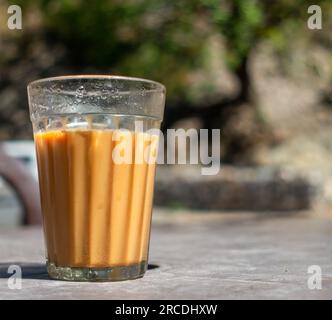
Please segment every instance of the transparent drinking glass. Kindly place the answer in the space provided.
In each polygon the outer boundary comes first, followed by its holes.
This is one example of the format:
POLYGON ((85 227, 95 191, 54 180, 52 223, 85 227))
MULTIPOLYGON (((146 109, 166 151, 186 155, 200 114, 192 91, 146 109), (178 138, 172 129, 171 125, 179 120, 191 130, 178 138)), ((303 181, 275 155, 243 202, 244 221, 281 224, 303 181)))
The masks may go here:
POLYGON ((165 87, 160 83, 143 79, 115 76, 91 76, 83 75, 48 78, 35 81, 28 85, 29 106, 36 147, 44 231, 47 253, 47 267, 50 278, 65 280, 92 281, 109 281, 133 279, 143 276, 147 268, 155 169, 158 144, 158 133, 163 116, 165 99, 165 87))

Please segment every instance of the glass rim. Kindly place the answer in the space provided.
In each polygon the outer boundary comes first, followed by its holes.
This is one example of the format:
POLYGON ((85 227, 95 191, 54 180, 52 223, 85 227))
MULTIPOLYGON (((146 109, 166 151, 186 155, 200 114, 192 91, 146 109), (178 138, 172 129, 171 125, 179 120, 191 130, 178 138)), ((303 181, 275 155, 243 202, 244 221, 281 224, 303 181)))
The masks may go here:
POLYGON ((127 76, 115 75, 92 74, 79 74, 77 75, 70 75, 60 76, 48 77, 35 80, 28 83, 27 88, 30 89, 35 85, 42 84, 49 82, 59 82, 67 80, 83 79, 92 80, 109 80, 114 79, 131 81, 131 82, 155 84, 156 88, 150 89, 148 91, 166 93, 166 87, 161 83, 156 81, 143 78, 127 76))

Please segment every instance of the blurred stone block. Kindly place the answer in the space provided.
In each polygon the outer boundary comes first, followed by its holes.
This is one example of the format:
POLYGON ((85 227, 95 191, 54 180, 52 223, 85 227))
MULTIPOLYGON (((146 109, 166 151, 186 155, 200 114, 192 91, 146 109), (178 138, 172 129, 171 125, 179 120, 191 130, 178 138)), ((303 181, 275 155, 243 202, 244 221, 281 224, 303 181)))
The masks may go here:
POLYGON ((221 210, 251 210, 255 211, 270 210, 274 211, 293 210, 305 210, 313 207, 315 200, 321 189, 320 184, 313 180, 308 176, 282 169, 267 167, 261 167, 255 168, 223 166, 219 174, 214 176, 201 176, 199 168, 183 166, 166 167, 159 166, 156 177, 155 196, 155 205, 160 206, 166 206, 182 208, 184 207, 196 209, 221 210))

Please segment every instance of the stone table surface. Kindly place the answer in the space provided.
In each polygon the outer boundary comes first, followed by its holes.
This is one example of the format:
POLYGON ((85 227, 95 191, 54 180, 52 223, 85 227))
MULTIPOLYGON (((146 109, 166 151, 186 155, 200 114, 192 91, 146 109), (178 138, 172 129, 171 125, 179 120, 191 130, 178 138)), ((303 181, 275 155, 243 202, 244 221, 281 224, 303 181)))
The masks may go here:
POLYGON ((324 217, 313 217, 306 214, 274 215, 267 213, 254 214, 248 213, 224 214, 210 213, 175 213, 171 212, 159 212, 154 215, 150 252, 150 265, 157 266, 148 270, 144 278, 132 281, 101 283, 65 282, 48 279, 45 268, 41 229, 31 227, 11 229, 0 228, 0 299, 332 299, 332 247, 330 246, 332 237, 332 218, 324 217), (8 268, 11 264, 20 265, 23 271, 22 289, 8 289, 8 268), (317 264, 322 270, 322 288, 309 290, 308 285, 309 274, 307 268, 317 264))

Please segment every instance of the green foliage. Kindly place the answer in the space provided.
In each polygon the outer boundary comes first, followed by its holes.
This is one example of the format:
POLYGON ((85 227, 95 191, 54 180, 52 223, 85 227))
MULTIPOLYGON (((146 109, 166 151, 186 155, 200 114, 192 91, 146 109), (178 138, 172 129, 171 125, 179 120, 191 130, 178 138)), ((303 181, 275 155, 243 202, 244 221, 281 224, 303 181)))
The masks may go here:
MULTIPOLYGON (((231 1, 207 0, 202 0, 202 2, 211 13, 211 19, 225 39, 227 44, 227 55, 229 64, 232 68, 236 68, 240 64, 243 59, 247 57, 256 45, 265 40, 269 41, 278 49, 284 49, 293 39, 295 32, 301 31, 302 35, 307 32, 306 23, 308 16, 307 10, 309 6, 313 4, 311 0, 280 0, 276 1, 266 0, 235 0, 231 1)), ((327 5, 325 0, 317 0, 314 4, 323 6, 323 11, 326 19, 331 13, 331 4, 327 5)))
POLYGON ((225 37, 228 47, 227 58, 228 56, 228 61, 232 67, 237 67, 237 66, 243 58, 247 56, 258 36, 259 29, 263 22, 264 15, 263 14, 262 5, 260 1, 252 0, 237 0, 220 3, 220 1, 214 0, 205 0, 204 3, 211 13, 212 20, 216 25, 220 33, 225 37))
MULTIPOLYGON (((106 69, 113 73, 129 74, 133 76, 148 77, 165 83, 172 98, 179 99, 188 99, 188 77, 193 70, 204 68, 204 56, 209 49, 208 39, 211 34, 220 34, 225 41, 226 49, 224 56, 229 67, 234 70, 249 56, 252 51, 260 42, 268 40, 279 50, 286 48, 297 30, 302 30, 302 34, 309 33, 305 25, 308 17, 307 8, 312 4, 311 0, 173 0, 96 0, 92 1, 74 0, 18 0, 14 3, 21 5, 24 10, 29 7, 37 8, 41 12, 43 20, 43 31, 48 38, 63 43, 69 50, 68 64, 79 67, 89 67, 102 70, 106 69)), ((324 14, 331 11, 331 5, 322 0, 316 0, 315 4, 322 5, 324 14)))
POLYGON ((202 66, 202 53, 207 31, 201 31, 196 22, 198 15, 196 1, 173 1, 159 0, 155 1, 141 0, 105 0, 83 1, 55 0, 22 0, 16 2, 25 8, 32 6, 38 7, 42 13, 44 24, 44 32, 49 37, 64 44, 70 51, 70 63, 79 67, 89 67, 102 70, 108 69, 112 73, 151 78, 166 84, 169 92, 172 96, 186 98, 186 85, 188 72, 202 66))

